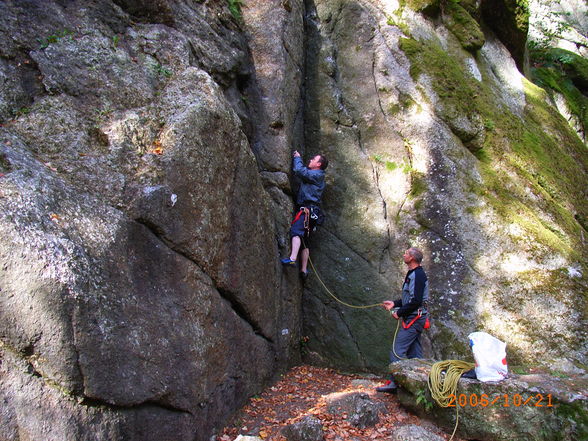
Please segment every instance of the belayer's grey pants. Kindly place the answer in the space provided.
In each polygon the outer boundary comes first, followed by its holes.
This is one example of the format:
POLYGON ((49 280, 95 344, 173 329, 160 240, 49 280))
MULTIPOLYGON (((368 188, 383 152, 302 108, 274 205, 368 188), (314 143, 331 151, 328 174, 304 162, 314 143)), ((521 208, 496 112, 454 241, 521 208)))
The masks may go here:
MULTIPOLYGON (((402 328, 402 322, 400 325, 393 348, 390 352, 390 362, 396 362, 403 358, 422 358, 423 355, 420 340, 420 336, 424 328, 426 316, 423 316, 416 321, 407 329, 402 328), (397 357, 394 352, 398 355, 397 357)), ((409 324, 412 318, 406 321, 409 324)))

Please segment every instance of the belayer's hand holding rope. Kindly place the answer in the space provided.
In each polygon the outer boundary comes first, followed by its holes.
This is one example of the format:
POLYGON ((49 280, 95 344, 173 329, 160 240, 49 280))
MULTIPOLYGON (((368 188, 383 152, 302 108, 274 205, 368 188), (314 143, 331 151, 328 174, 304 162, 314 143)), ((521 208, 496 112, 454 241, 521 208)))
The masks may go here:
POLYGON ((387 300, 383 302, 382 301, 382 306, 388 311, 390 311, 392 317, 393 317, 398 320, 399 318, 396 311, 394 311, 394 302, 392 301, 387 300))

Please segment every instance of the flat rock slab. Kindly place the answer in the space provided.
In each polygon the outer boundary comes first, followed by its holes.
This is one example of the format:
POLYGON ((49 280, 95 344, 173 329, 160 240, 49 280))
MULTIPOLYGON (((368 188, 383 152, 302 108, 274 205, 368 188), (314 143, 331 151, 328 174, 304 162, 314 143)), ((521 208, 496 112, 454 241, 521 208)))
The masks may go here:
POLYGON ((460 437, 471 439, 482 439, 486 441, 538 440, 543 441, 564 439, 578 441, 588 439, 588 378, 584 375, 579 375, 572 378, 561 378, 546 374, 512 375, 500 382, 490 382, 486 383, 462 378, 459 383, 453 407, 441 408, 432 400, 428 386, 428 376, 433 362, 413 359, 391 364, 390 368, 400 387, 398 397, 402 405, 423 418, 429 419, 449 430, 454 430, 457 406, 459 411, 459 422, 457 433, 460 437))
POLYGON ((368 394, 360 392, 355 392, 351 393, 337 393, 331 394, 326 397, 327 405, 327 409, 329 413, 340 415, 344 413, 348 414, 348 421, 355 426, 362 428, 376 425, 379 421, 379 413, 384 412, 386 407, 383 404, 372 401, 368 394))
POLYGON ((440 436, 436 434, 431 432, 424 428, 420 426, 412 424, 402 426, 393 432, 390 441, 442 441, 445 439, 440 436))

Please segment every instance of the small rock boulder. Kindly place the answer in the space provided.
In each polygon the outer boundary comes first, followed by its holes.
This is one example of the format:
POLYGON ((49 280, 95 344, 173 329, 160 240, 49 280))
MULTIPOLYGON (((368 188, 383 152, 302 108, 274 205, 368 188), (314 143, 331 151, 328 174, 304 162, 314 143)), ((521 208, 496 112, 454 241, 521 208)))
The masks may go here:
POLYGON ((321 420, 311 416, 307 416, 295 423, 285 427, 282 431, 282 435, 286 437, 288 441, 321 441, 324 437, 321 420))
POLYGON ((442 441, 445 439, 440 436, 434 433, 433 433, 422 427, 417 425, 409 424, 400 427, 394 431, 389 441, 442 441))
POLYGON ((431 366, 435 362, 413 359, 390 364, 390 369, 400 387, 397 396, 402 405, 422 418, 431 420, 450 431, 455 427, 456 405, 459 411, 459 422, 456 434, 462 438, 498 441, 510 441, 514 439, 533 439, 539 441, 550 441, 560 439, 575 441, 588 440, 588 425, 586 417, 588 413, 588 377, 585 373, 571 374, 565 378, 546 374, 510 375, 506 379, 499 382, 482 382, 461 377, 454 399, 450 400, 453 407, 441 408, 432 400, 428 387, 428 378, 431 366), (534 421, 541 421, 541 429, 537 431, 537 426, 534 421))
POLYGON ((339 415, 344 414, 348 415, 347 419, 353 425, 357 427, 362 428, 373 426, 379 422, 379 413, 385 412, 385 406, 381 403, 377 403, 371 400, 368 394, 359 392, 352 393, 335 393, 327 396, 327 411, 332 414, 339 415))

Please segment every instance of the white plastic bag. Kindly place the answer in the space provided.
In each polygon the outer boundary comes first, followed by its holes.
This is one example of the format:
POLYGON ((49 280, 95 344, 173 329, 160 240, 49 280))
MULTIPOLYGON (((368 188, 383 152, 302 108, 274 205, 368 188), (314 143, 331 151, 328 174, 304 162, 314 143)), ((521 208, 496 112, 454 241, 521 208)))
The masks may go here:
POLYGON ((483 332, 475 332, 468 335, 476 364, 475 370, 477 378, 482 382, 493 381, 499 381, 505 378, 508 373, 506 358, 506 344, 487 333, 483 332))

